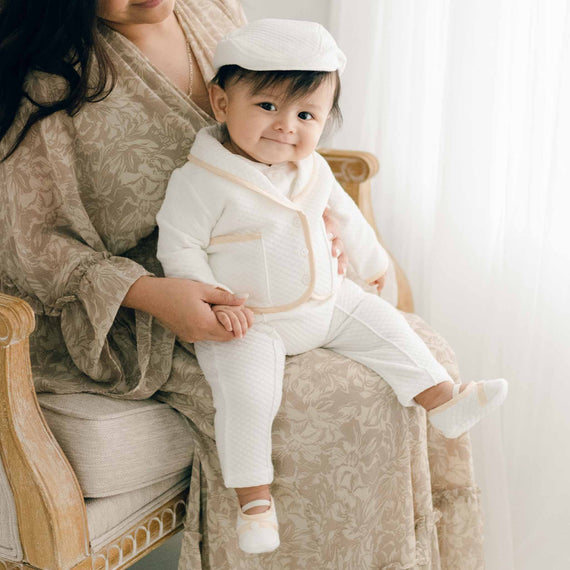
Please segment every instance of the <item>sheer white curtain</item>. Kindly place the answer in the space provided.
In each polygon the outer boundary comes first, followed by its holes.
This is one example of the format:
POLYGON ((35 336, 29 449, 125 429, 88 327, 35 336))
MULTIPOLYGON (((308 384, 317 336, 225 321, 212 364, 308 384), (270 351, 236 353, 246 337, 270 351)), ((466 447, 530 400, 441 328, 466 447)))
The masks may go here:
POLYGON ((570 1, 564 0, 336 0, 331 3, 331 30, 350 59, 343 80, 342 106, 346 124, 335 138, 335 146, 368 150, 379 156, 381 168, 375 186, 375 212, 385 240, 411 280, 417 311, 449 340, 456 351, 465 380, 504 375, 510 382, 510 395, 502 411, 488 418, 472 432, 476 472, 485 512, 487 569, 494 570, 570 569, 569 527, 570 403, 570 1))

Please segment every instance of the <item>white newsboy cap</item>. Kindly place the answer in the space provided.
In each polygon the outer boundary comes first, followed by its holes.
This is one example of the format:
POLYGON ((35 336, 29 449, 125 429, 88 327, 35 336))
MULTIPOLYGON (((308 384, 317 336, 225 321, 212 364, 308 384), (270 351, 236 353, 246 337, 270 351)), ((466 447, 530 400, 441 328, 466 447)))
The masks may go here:
POLYGON ((343 71, 346 63, 346 56, 338 47, 330 33, 321 25, 315 22, 284 19, 261 19, 230 32, 218 43, 213 60, 214 71, 225 65, 237 65, 245 69, 256 71, 293 70, 326 71, 343 71))

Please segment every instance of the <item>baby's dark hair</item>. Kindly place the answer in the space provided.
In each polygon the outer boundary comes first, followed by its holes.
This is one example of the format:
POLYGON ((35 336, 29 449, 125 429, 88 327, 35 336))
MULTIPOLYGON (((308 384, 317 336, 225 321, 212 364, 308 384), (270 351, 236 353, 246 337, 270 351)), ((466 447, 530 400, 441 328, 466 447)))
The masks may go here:
POLYGON ((342 123, 342 116, 339 105, 340 89, 340 78, 338 72, 296 70, 286 71, 279 70, 271 71, 254 71, 245 69, 237 65, 226 65, 219 68, 211 83, 224 89, 233 82, 243 81, 249 84, 253 93, 279 86, 284 85, 287 90, 287 95, 294 98, 301 97, 315 90, 324 82, 331 79, 336 82, 330 116, 335 125, 339 128, 342 123))

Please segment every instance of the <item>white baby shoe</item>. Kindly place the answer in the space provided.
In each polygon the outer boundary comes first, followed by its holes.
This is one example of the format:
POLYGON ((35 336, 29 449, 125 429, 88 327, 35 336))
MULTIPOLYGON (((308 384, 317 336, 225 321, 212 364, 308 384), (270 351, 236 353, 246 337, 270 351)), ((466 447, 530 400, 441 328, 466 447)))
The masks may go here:
POLYGON ((278 529, 278 525, 274 500, 271 497, 271 501, 265 499, 255 500, 248 503, 238 510, 237 523, 237 531, 241 550, 247 553, 265 553, 274 551, 280 544, 278 529), (245 511, 256 506, 265 506, 271 506, 267 511, 261 513, 250 515, 245 514, 245 511))
POLYGON ((459 392, 460 384, 453 385, 452 399, 429 411, 427 415, 432 425, 442 432, 446 438, 457 438, 468 430, 491 411, 501 405, 507 396, 508 385, 505 379, 484 380, 477 382, 470 382, 463 391, 459 392))

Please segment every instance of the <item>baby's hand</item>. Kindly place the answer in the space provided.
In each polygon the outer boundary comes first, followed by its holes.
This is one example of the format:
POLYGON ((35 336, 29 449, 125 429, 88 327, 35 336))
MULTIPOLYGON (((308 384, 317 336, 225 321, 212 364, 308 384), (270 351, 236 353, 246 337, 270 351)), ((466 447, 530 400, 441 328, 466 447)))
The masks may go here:
POLYGON ((370 283, 370 285, 375 286, 377 289, 378 294, 380 294, 385 285, 385 275, 383 275, 383 276, 370 283))
POLYGON ((217 319, 229 333, 233 331, 235 338, 243 338, 248 328, 252 326, 254 321, 254 316, 252 311, 242 305, 235 306, 225 305, 215 305, 211 307, 217 319))

